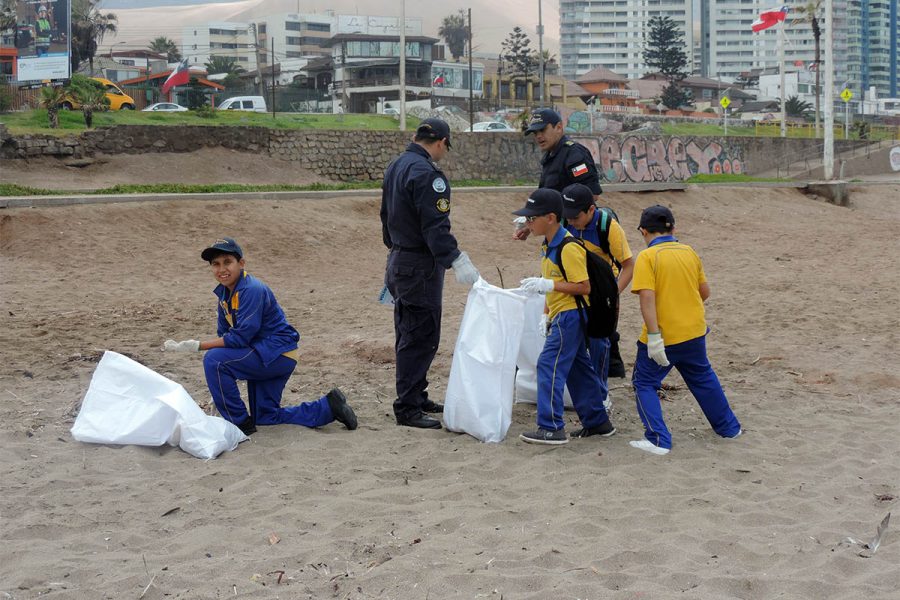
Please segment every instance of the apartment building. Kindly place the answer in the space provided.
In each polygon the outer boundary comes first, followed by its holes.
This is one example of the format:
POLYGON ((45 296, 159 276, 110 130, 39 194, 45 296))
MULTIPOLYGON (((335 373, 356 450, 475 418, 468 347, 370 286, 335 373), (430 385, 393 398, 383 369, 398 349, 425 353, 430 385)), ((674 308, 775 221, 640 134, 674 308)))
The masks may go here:
POLYGON ((267 56, 271 53, 273 40, 276 61, 295 58, 310 58, 318 56, 327 56, 331 53, 327 43, 336 30, 337 19, 333 15, 301 14, 281 13, 256 20, 260 46, 264 51, 260 61, 264 64, 270 62, 267 56))
POLYGON ((898 65, 900 61, 900 29, 898 0, 848 0, 848 69, 847 78, 851 80, 851 88, 857 98, 861 99, 874 87, 878 96, 895 98, 900 97, 898 65))
POLYGON ((257 70, 256 43, 256 36, 251 23, 235 22, 207 22, 202 24, 184 27, 182 31, 181 54, 187 60, 189 65, 202 65, 210 61, 211 57, 216 56, 231 59, 247 71, 257 70))
POLYGON ((693 24, 693 0, 560 0, 560 58, 561 72, 564 77, 574 80, 596 68, 603 67, 631 79, 638 78, 651 71, 643 62, 644 36, 649 30, 648 22, 655 17, 670 17, 678 26, 683 35, 685 53, 689 60, 687 70, 689 70, 694 43, 693 24))

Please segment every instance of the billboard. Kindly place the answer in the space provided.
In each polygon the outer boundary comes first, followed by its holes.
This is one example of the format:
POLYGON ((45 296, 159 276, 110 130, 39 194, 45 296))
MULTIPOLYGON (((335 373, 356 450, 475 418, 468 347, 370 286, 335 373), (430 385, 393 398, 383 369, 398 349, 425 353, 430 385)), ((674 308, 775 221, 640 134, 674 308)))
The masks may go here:
POLYGON ((70 76, 71 0, 15 0, 15 26, 3 33, 4 47, 8 42, 12 46, 15 63, 14 81, 27 82, 68 79, 70 76))

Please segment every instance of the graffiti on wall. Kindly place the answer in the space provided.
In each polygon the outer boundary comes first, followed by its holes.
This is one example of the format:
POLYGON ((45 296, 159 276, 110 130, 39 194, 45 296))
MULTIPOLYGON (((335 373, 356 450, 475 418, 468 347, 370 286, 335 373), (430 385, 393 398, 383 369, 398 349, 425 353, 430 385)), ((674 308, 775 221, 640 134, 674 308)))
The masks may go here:
POLYGON ((683 139, 679 137, 657 138, 638 136, 617 137, 606 136, 597 138, 586 138, 578 137, 577 141, 587 147, 593 156, 601 176, 606 181, 616 183, 626 182, 683 181, 697 174, 743 174, 745 169, 742 150, 739 146, 729 147, 716 140, 693 138, 683 139))

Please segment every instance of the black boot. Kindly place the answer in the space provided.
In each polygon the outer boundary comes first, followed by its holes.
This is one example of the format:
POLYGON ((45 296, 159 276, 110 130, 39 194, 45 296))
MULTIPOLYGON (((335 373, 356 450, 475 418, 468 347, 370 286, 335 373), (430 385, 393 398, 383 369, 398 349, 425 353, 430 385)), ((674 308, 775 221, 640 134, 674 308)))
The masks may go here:
POLYGON ((609 363, 608 377, 623 378, 626 376, 624 363, 619 352, 619 335, 617 331, 610 338, 609 363))

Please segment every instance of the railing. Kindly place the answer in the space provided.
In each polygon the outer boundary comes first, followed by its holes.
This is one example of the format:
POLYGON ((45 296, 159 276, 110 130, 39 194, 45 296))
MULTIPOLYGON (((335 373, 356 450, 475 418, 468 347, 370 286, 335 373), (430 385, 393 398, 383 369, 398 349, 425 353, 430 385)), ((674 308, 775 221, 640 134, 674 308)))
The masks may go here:
POLYGON ((640 114, 643 112, 641 108, 636 106, 603 105, 599 104, 595 106, 597 113, 625 113, 640 114))
MULTIPOLYGON (((834 140, 847 139, 868 139, 872 140, 889 139, 895 140, 900 138, 900 127, 874 125, 870 126, 865 138, 860 138, 858 130, 851 125, 849 129, 849 138, 844 138, 844 125, 835 119, 834 129, 834 140)), ((815 138, 820 137, 816 132, 815 123, 787 123, 786 130, 786 137, 795 138, 815 138)), ((780 137, 780 123, 764 123, 756 122, 755 127, 755 135, 759 137, 780 137)), ((820 126, 823 131, 825 126, 820 126)))
POLYGON ((624 89, 610 88, 604 90, 599 93, 602 95, 609 95, 626 97, 633 98, 640 98, 640 92, 636 90, 624 89))
MULTIPOLYGON (((824 152, 825 142, 816 145, 812 151, 801 157, 796 157, 794 152, 781 156, 777 162, 776 173, 777 178, 790 178, 792 166, 803 166, 795 170, 797 174, 809 172, 813 169, 824 165, 824 152), (792 156, 794 160, 789 160, 792 156)), ((835 162, 840 161, 841 165, 847 160, 864 156, 868 157, 873 153, 891 145, 895 142, 889 138, 881 140, 874 141, 844 151, 834 157, 835 162)))
MULTIPOLYGON (((376 87, 399 86, 400 82, 400 77, 375 77, 373 78, 351 79, 347 81, 335 81, 333 85, 335 90, 340 90, 345 88, 350 89, 364 87, 376 87)), ((432 88, 432 81, 429 79, 406 78, 406 86, 425 87, 432 88)))

